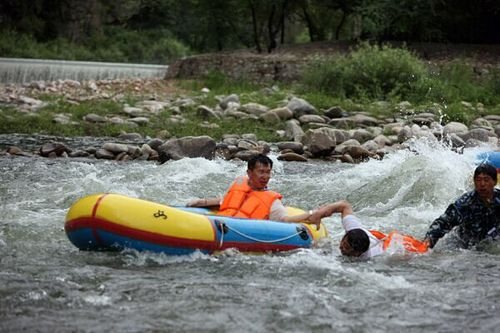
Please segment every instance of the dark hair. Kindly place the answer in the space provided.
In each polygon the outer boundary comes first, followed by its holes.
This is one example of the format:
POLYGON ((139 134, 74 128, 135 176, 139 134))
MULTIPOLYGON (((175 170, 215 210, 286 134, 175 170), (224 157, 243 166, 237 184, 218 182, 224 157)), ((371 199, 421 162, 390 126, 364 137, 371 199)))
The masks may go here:
POLYGON ((490 176, 496 183, 497 181, 497 172, 496 168, 489 164, 485 163, 481 164, 475 169, 474 174, 474 180, 478 175, 483 174, 490 176))
POLYGON ((347 253, 342 253, 343 255, 352 256, 356 256, 356 257, 361 255, 368 250, 370 243, 369 237, 364 230, 357 228, 358 229, 353 229, 349 231, 344 235, 343 239, 346 238, 349 245, 351 251, 347 253))
POLYGON ((272 170, 273 163, 271 159, 265 155, 261 154, 256 154, 258 155, 253 156, 248 162, 247 166, 249 170, 253 170, 257 162, 263 165, 269 165, 271 168, 272 170))

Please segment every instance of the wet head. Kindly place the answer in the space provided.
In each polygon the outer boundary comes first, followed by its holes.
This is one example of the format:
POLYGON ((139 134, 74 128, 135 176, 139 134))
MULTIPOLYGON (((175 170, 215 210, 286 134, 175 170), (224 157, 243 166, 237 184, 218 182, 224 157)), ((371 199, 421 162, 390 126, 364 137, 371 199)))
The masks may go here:
POLYGON ((342 239, 339 247, 342 254, 346 256, 358 257, 360 256, 369 249, 370 241, 365 231, 361 229, 352 229, 347 232, 342 239))
POLYGON ((497 173, 496 169, 492 166, 488 164, 480 164, 476 169, 474 173, 474 183, 475 189, 481 198, 489 203, 493 197, 494 188, 497 183, 497 173))
POLYGON ((247 172, 249 185, 255 190, 263 190, 266 188, 269 181, 271 177, 272 167, 272 160, 265 155, 259 154, 249 160, 247 172))

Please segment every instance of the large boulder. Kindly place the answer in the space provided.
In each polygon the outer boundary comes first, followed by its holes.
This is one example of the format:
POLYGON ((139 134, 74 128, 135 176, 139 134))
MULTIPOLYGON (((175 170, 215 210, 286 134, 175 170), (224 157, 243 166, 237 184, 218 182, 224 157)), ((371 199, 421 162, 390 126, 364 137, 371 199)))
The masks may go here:
POLYGON ((216 144, 215 140, 208 136, 201 136, 195 137, 190 136, 172 140, 170 140, 158 147, 159 161, 163 163, 170 159, 177 160, 187 157, 191 158, 200 157, 211 159, 215 156, 215 152, 216 144))
POLYGON ((292 111, 295 118, 298 118, 306 114, 316 114, 317 112, 316 108, 313 106, 308 102, 303 99, 295 97, 291 99, 287 105, 287 108, 291 110, 292 111))
POLYGON ((308 129, 302 139, 302 143, 308 147, 309 152, 316 156, 327 155, 334 149, 336 145, 335 132, 333 129, 324 127, 317 129, 308 129))
POLYGON ((453 133, 458 134, 466 134, 468 131, 468 127, 465 125, 461 123, 457 122, 450 122, 444 126, 443 133, 445 136, 453 133))
POLYGON ((42 146, 39 151, 41 156, 46 157, 54 157, 63 155, 63 153, 69 153, 72 151, 65 144, 58 142, 50 142, 52 143, 47 143, 42 146))
POLYGON ((298 142, 278 142, 277 145, 279 150, 281 151, 286 150, 290 150, 298 154, 303 154, 304 152, 304 148, 302 143, 298 142))

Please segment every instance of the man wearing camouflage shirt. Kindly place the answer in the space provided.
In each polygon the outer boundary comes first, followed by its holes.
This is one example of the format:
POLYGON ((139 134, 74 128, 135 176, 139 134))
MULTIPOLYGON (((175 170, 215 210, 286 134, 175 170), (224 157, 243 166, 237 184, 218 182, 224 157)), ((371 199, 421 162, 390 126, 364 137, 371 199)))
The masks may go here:
POLYGON ((466 248, 488 238, 494 239, 500 237, 500 190, 494 188, 497 183, 497 170, 492 166, 488 164, 481 164, 476 169, 474 173, 474 190, 463 195, 446 209, 445 213, 431 223, 424 239, 432 249, 436 242, 455 227, 457 227, 457 233, 462 242, 462 246, 466 248))

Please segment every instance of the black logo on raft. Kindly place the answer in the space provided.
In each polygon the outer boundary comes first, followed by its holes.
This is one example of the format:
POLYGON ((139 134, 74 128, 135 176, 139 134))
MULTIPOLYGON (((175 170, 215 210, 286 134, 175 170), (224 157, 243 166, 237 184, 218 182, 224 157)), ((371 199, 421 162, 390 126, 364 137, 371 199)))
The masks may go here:
POLYGON ((157 212, 152 215, 156 218, 161 218, 166 219, 168 218, 166 214, 163 212, 165 211, 159 210, 157 212))

